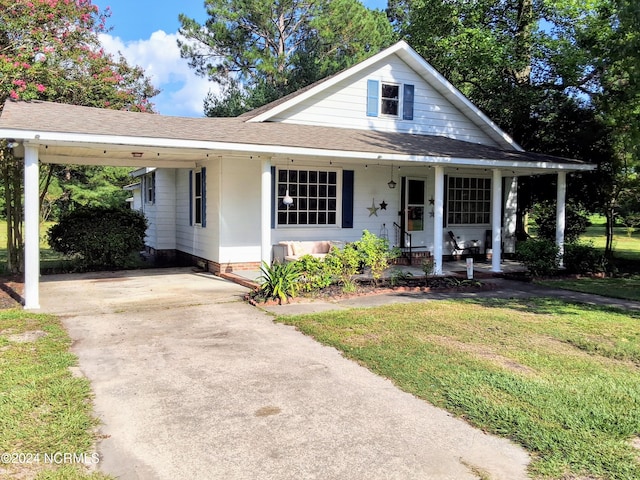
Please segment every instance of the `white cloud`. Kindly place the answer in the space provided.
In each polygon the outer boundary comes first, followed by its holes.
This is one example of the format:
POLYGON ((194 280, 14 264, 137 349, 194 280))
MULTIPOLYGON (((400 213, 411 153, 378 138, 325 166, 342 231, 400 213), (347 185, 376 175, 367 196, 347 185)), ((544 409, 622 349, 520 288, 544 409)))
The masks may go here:
POLYGON ((186 60, 181 58, 179 49, 177 45, 178 34, 168 34, 159 29, 151 35, 149 39, 124 42, 120 38, 105 34, 100 34, 100 40, 106 52, 116 55, 120 52, 130 64, 142 67, 154 86, 161 90, 160 94, 152 99, 157 112, 166 115, 189 116, 203 116, 203 101, 209 91, 218 91, 218 86, 204 78, 198 77, 188 65, 186 60))

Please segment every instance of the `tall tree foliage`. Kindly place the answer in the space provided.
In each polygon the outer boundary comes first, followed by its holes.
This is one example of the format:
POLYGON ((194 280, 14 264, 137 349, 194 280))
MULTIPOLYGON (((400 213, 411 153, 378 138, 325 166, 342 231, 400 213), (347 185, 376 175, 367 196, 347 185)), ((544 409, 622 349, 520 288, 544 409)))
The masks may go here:
MULTIPOLYGON (((527 149, 573 157, 600 164, 601 168, 591 189, 599 192, 597 204, 608 217, 611 236, 615 209, 624 186, 638 165, 637 139, 639 100, 638 63, 640 56, 638 41, 638 3, 632 0, 481 0, 471 2, 464 0, 390 0, 388 13, 397 31, 438 69, 527 149)), ((577 186, 589 184, 583 175, 577 186)), ((591 205, 596 203, 593 197, 585 201, 591 205)))
POLYGON ((180 15, 181 33, 185 40, 180 42, 181 53, 197 73, 223 85, 222 97, 209 95, 205 102, 205 112, 211 116, 233 116, 276 99, 358 62, 393 42, 391 27, 383 12, 366 9, 358 0, 206 0, 205 5, 209 18, 203 25, 184 15, 180 15))
MULTIPOLYGON (((7 100, 44 100, 105 108, 152 111, 149 99, 157 93, 140 68, 128 65, 124 58, 113 58, 101 49, 97 34, 104 30, 107 17, 89 0, 0 0, 0 109, 7 100)), ((4 186, 6 215, 8 227, 8 270, 16 272, 22 267, 22 163, 14 158, 4 141, 0 147, 0 177, 4 186)), ((47 171, 43 176, 45 185, 55 172, 47 171)))

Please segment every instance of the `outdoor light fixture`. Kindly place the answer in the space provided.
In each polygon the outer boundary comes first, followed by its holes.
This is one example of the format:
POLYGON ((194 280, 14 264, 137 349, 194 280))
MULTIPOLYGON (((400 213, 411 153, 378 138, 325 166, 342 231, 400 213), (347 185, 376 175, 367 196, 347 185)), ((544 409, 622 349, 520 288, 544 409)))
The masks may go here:
POLYGON ((7 147, 11 149, 19 146, 19 142, 18 142, 14 139, 7 139, 7 147))
POLYGON ((289 190, 287 188, 285 195, 283 199, 283 204, 288 207, 293 204, 294 200, 293 199, 289 194, 289 190))
POLYGON ((132 152, 132 156, 135 158, 141 158, 143 156, 143 152, 132 152))
POLYGON ((393 179, 393 166, 391 166, 391 179, 387 184, 390 189, 395 189, 395 188, 397 184, 396 183, 393 179))

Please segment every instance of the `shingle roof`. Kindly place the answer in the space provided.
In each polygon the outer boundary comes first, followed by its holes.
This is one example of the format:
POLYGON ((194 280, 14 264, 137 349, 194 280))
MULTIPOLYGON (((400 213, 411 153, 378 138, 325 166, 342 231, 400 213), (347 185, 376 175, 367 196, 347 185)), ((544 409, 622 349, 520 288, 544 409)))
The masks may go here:
POLYGON ((398 155, 498 161, 586 165, 584 162, 541 154, 501 149, 438 136, 422 135, 268 122, 247 122, 240 118, 197 118, 175 117, 86 107, 38 101, 26 102, 9 101, 5 103, 0 119, 0 129, 55 133, 68 133, 101 136, 121 136, 135 138, 154 138, 271 146, 293 147, 350 152, 360 152, 384 155, 398 155))

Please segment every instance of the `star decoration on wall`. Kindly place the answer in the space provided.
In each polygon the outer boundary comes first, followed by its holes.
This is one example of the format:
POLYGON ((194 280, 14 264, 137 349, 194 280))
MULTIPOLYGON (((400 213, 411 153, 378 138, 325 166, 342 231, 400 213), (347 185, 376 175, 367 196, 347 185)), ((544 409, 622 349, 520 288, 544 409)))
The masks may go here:
POLYGON ((380 206, 380 210, 386 210, 386 208, 388 205, 384 200, 378 205, 380 206))
POLYGON ((432 196, 429 200, 429 204, 432 205, 434 205, 435 200, 434 199, 432 196))
POLYGON ((434 217, 434 210, 432 209, 429 213, 429 215, 430 217, 434 217))
POLYGON ((375 206, 375 201, 376 200, 372 199, 372 206, 366 208, 370 211, 369 216, 370 217, 374 215, 378 217, 377 212, 379 209, 379 208, 375 206))

